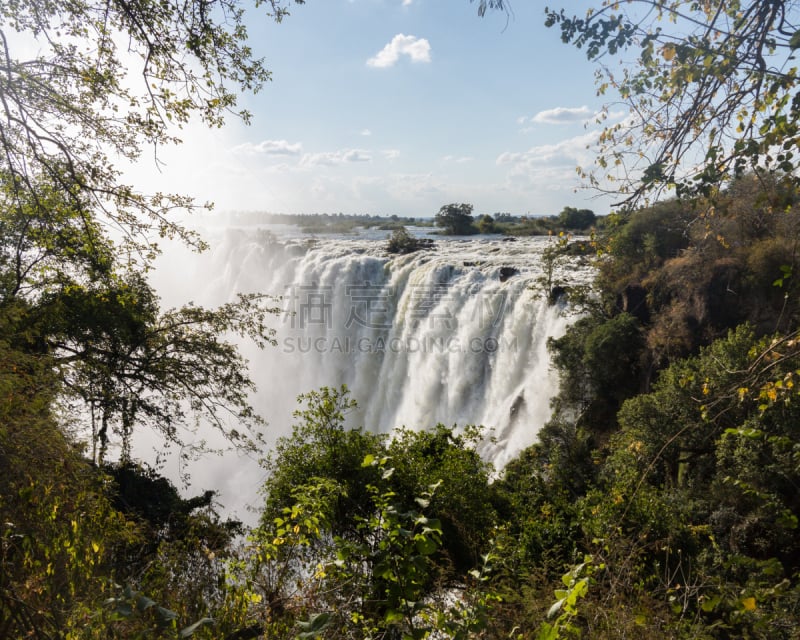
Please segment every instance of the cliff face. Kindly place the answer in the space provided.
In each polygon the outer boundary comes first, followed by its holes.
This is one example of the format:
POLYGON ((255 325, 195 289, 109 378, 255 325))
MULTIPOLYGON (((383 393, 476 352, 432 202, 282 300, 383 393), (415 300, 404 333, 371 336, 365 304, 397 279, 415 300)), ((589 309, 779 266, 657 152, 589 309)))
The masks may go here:
POLYGON ((793 277, 797 264, 800 241, 800 212, 792 205, 786 205, 786 194, 777 195, 752 177, 734 185, 714 202, 681 203, 672 201, 629 214, 608 231, 607 244, 612 259, 601 262, 598 286, 605 298, 610 313, 625 312, 635 316, 641 323, 647 348, 643 356, 651 367, 661 368, 677 359, 694 353, 742 323, 752 324, 757 334, 793 330, 800 318, 800 306, 793 277))

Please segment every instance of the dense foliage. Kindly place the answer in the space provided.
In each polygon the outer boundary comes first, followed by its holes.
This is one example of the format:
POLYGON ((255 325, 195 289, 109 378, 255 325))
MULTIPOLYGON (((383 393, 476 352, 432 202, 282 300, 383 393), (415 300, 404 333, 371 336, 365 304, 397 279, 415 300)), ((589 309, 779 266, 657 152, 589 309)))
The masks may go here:
POLYGON ((441 228, 443 233, 447 235, 469 235, 477 233, 478 229, 473 224, 473 216, 472 218, 473 205, 466 203, 451 203, 453 204, 443 205, 437 213, 434 219, 436 226, 441 228))
POLYGON ((434 248, 434 243, 432 239, 418 238, 413 236, 408 232, 406 228, 401 226, 393 231, 390 235, 386 247, 386 251, 391 254, 406 254, 425 249, 430 249, 434 248))
MULTIPOLYGON (((207 626, 206 614, 223 601, 215 550, 229 548, 237 527, 214 514, 211 493, 184 502, 172 487, 130 460, 135 431, 150 426, 184 455, 194 454, 187 432, 201 423, 217 426, 232 444, 253 449, 259 442, 262 423, 249 404, 252 385, 238 349, 224 337, 239 333, 265 346, 272 338, 264 320, 271 311, 260 296, 247 296, 213 311, 192 305, 164 311, 146 277, 163 237, 177 237, 200 250, 204 242, 173 219, 176 210, 196 208, 190 199, 178 195, 144 194, 123 182, 112 160, 136 161, 144 148, 176 142, 175 132, 194 115, 215 127, 237 104, 234 89, 257 90, 269 75, 247 46, 240 5, 235 2, 21 2, 0 4, 0 382, 2 393, 0 442, 0 638, 135 637, 179 634, 178 618, 207 626), (158 514, 157 502, 170 509, 158 514)), ((264 4, 273 19, 283 18, 287 4, 276 0, 264 4)))
POLYGON ((550 346, 563 381, 552 419, 540 433, 540 442, 509 467, 501 483, 524 488, 520 475, 524 470, 532 504, 545 503, 549 519, 561 524, 561 534, 549 549, 590 555, 604 570, 595 574, 581 612, 571 621, 598 638, 617 630, 639 637, 792 637, 800 615, 796 541, 800 504, 796 500, 799 477, 795 380, 800 362, 797 346, 798 309, 792 276, 800 210, 774 207, 775 198, 785 198, 784 183, 757 174, 740 179, 718 196, 712 216, 705 201, 670 201, 617 217, 602 243, 596 298, 586 305, 586 315, 550 346))

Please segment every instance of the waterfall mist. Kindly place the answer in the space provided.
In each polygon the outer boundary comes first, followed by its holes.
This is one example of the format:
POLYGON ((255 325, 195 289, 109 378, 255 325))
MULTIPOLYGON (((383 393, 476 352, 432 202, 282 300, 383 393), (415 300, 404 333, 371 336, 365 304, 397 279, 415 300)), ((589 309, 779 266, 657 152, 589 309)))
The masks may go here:
MULTIPOLYGON (((557 389, 557 377, 550 369, 546 340, 562 335, 570 319, 561 304, 548 304, 541 256, 551 239, 436 239, 436 249, 398 256, 386 254, 383 241, 372 238, 335 238, 283 237, 265 229, 241 228, 210 235, 213 250, 201 255, 171 253, 160 263, 154 281, 166 307, 190 301, 213 306, 230 300, 236 293, 259 292, 276 296, 282 313, 274 318, 277 346, 260 351, 248 344, 242 345, 258 388, 253 405, 269 422, 265 436, 268 445, 290 432, 297 395, 322 386, 348 385, 360 408, 348 417, 350 425, 386 434, 398 426, 421 430, 438 424, 480 424, 491 430, 481 453, 498 468, 535 440, 537 432, 550 415, 549 401, 557 389)), ((202 459, 191 469, 195 486, 219 490, 221 503, 246 519, 242 506, 253 501, 265 474, 256 461, 230 454, 202 459)), ((571 257, 560 264, 553 280, 565 285, 584 284, 591 280, 591 266, 571 257)))

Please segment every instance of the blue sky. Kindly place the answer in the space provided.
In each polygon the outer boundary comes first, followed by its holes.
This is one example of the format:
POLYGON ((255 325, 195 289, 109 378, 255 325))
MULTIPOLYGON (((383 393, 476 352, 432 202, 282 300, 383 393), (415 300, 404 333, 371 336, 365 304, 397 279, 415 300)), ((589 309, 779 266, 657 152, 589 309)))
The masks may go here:
MULTIPOLYGON (((210 132, 195 124, 183 131, 184 145, 161 153, 166 165, 158 175, 141 165, 135 171, 137 181, 215 201, 219 210, 261 210, 292 213, 337 212, 432 217, 444 203, 471 202, 477 213, 555 214, 565 206, 587 207, 607 214, 610 202, 582 189, 574 167, 588 165, 599 128, 592 120, 604 102, 595 95, 594 68, 582 52, 561 43, 558 31, 544 27, 544 3, 513 0, 511 17, 497 11, 479 19, 476 6, 465 0, 310 0, 278 25, 251 15, 249 24, 254 52, 264 58, 273 78, 258 95, 242 97, 241 104, 254 114, 249 128, 231 119, 224 129, 210 132)), ((569 2, 568 11, 583 12, 586 2, 569 2)))

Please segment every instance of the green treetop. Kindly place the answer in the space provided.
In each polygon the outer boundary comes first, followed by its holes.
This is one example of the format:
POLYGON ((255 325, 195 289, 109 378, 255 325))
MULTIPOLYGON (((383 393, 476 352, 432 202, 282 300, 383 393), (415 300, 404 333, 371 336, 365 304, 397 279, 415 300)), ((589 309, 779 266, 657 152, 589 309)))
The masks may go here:
POLYGON ((435 224, 443 229, 443 233, 450 235, 468 235, 476 233, 477 229, 473 225, 472 211, 474 207, 470 204, 456 204, 443 205, 435 217, 435 224))
POLYGON ((626 204, 635 204, 642 196, 655 195, 672 188, 679 195, 708 194, 727 180, 762 167, 778 173, 794 183, 799 160, 795 152, 799 136, 800 101, 796 97, 799 79, 794 57, 800 41, 795 3, 778 0, 769 2, 724 0, 713 2, 638 0, 622 3, 603 0, 581 17, 548 9, 547 25, 560 27, 563 41, 585 49, 588 57, 598 62, 599 94, 615 89, 629 109, 628 117, 608 125, 602 135, 595 170, 586 173, 595 187, 620 191, 626 204), (633 64, 616 65, 610 57, 633 57, 633 64))

